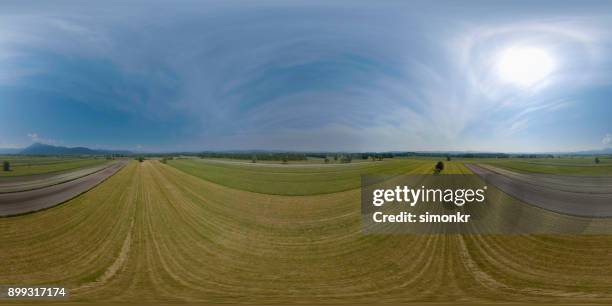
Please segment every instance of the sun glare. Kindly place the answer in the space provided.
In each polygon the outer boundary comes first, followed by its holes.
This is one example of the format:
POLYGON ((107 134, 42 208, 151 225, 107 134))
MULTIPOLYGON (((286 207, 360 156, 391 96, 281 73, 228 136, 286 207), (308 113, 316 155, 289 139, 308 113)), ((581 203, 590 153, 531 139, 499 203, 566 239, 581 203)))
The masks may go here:
POLYGON ((544 50, 530 47, 531 48, 511 48, 503 51, 498 60, 497 71, 500 77, 504 81, 525 87, 537 84, 551 74, 555 67, 555 62, 551 55, 544 50))

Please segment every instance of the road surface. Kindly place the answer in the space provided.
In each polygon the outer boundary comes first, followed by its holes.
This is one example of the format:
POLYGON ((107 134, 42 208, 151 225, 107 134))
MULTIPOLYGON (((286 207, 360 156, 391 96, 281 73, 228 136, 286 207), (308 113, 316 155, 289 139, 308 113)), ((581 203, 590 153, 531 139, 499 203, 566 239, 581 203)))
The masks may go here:
POLYGON ((62 183, 83 177, 102 170, 113 165, 114 161, 91 167, 81 168, 55 173, 48 173, 23 176, 9 177, 4 177, 0 178, 0 193, 7 193, 18 192, 37 189, 62 183))
POLYGON ((121 169, 128 161, 122 160, 100 171, 63 183, 43 188, 26 191, 0 194, 0 217, 12 216, 41 210, 52 207, 65 202, 91 189, 121 169))
POLYGON ((488 183, 493 185, 509 195, 526 203, 552 211, 565 214, 586 217, 612 217, 612 177, 584 177, 556 175, 521 174, 487 165, 465 164, 469 169, 488 183))

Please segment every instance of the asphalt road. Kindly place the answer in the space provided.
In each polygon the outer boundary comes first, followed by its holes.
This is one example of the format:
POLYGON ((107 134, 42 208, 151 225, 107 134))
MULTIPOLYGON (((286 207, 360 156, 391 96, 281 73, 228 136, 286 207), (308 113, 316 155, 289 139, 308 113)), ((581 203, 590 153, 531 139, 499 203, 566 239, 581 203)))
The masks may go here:
POLYGON ((67 201, 91 189, 121 169, 128 161, 122 160, 105 169, 83 177, 63 183, 43 188, 20 192, 0 194, 0 217, 3 217, 28 213, 52 207, 67 201))
POLYGON ((472 164, 465 164, 469 169, 488 183, 493 185, 509 195, 526 203, 548 210, 564 214, 587 217, 612 217, 612 186, 609 179, 604 177, 591 177, 577 178, 576 176, 524 174, 520 174, 510 171, 489 166, 483 166, 472 164))
POLYGON ((18 192, 37 189, 46 187, 62 183, 92 174, 96 172, 101 171, 108 167, 111 167, 116 161, 90 167, 69 170, 56 173, 50 173, 11 177, 4 177, 0 178, 0 193, 7 193, 18 192))

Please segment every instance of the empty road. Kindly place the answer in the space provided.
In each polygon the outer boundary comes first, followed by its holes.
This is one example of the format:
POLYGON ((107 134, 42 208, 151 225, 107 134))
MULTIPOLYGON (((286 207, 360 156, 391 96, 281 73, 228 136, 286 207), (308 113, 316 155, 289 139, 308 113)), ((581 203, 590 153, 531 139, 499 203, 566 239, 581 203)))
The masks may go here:
POLYGON ((565 214, 586 217, 612 217, 612 177, 584 177, 557 175, 520 174, 508 170, 496 168, 488 165, 484 166, 472 164, 465 164, 471 171, 509 195, 526 203, 552 211, 565 214))
POLYGON ((3 217, 33 212, 52 207, 67 201, 91 189, 121 169, 128 161, 124 160, 116 163, 100 171, 63 183, 43 188, 26 191, 0 194, 0 217, 3 217))

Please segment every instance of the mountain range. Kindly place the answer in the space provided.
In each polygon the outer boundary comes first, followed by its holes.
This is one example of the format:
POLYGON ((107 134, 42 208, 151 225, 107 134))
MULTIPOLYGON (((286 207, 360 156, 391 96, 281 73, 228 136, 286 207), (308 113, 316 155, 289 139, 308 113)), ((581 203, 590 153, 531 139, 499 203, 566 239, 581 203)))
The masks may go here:
POLYGON ((27 155, 98 155, 115 154, 128 155, 133 153, 125 150, 102 150, 92 149, 85 147, 71 147, 57 146, 46 144, 39 143, 35 143, 18 152, 18 154, 27 155))

